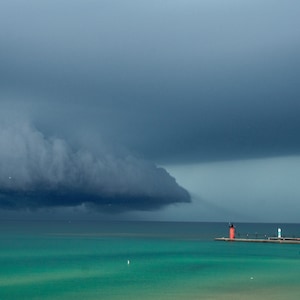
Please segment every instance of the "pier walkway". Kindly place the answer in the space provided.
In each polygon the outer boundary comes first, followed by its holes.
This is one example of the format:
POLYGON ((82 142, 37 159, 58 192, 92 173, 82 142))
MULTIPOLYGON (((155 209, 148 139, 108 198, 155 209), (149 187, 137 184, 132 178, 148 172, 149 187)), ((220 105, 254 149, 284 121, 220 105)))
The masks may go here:
POLYGON ((272 243, 291 244, 300 244, 300 238, 286 237, 279 238, 277 237, 270 237, 263 239, 257 238, 227 238, 223 237, 221 238, 215 238, 215 241, 235 242, 243 242, 262 243, 272 243))

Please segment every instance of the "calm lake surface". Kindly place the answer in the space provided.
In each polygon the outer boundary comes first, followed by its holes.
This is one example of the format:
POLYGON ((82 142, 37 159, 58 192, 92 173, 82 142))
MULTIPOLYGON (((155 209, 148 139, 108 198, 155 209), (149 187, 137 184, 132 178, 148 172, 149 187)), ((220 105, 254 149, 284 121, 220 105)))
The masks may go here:
MULTIPOLYGON (((215 242, 213 238, 228 236, 228 223, 127 222, 61 221, 0 221, 0 264, 0 299, 75 299, 85 300, 96 299, 121 300, 132 299, 281 299, 300 299, 300 245, 280 244, 215 242)), ((279 226, 282 230, 282 236, 300 236, 300 224, 256 224, 236 223, 237 233, 241 235, 275 236, 279 226)))

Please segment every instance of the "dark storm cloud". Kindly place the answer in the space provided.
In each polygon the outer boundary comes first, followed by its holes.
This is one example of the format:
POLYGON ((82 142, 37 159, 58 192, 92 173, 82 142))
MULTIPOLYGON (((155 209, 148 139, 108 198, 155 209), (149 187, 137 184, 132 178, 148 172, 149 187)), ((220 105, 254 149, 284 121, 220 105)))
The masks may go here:
POLYGON ((96 157, 86 151, 73 151, 64 140, 56 138, 47 138, 40 132, 27 123, 22 122, 13 125, 1 124, 0 135, 0 209, 22 209, 27 208, 32 209, 62 206, 76 206, 84 204, 106 212, 116 212, 130 210, 153 210, 168 204, 179 202, 189 202, 190 198, 188 193, 176 183, 175 179, 170 176, 163 168, 158 168, 153 164, 134 157, 115 157, 112 153, 96 157))
POLYGON ((300 128, 300 86, 297 81, 300 76, 300 37, 299 1, 193 1, 139 1, 24 1, 1 1, 0 20, 0 94, 1 100, 10 109, 26 113, 42 131, 54 135, 60 134, 77 145, 84 143, 92 148, 98 147, 95 137, 100 135, 112 145, 121 145, 150 159, 162 162, 217 160, 292 154, 300 153, 300 142, 298 135, 300 128))

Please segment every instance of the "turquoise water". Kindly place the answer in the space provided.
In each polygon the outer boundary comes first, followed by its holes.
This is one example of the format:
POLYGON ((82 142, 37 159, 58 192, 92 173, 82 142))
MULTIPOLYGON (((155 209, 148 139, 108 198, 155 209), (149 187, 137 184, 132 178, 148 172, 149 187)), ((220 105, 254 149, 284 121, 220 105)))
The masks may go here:
MULTIPOLYGON (((0 299, 113 299, 233 299, 300 299, 300 245, 214 242, 213 238, 217 236, 227 236, 228 223, 185 223, 129 222, 31 222, 2 221, 0 232, 1 237, 0 254, 0 299)), ((272 235, 276 232, 278 224, 236 224, 238 231, 245 233, 251 233, 272 235)), ((300 236, 300 224, 280 224, 284 235, 300 236)))

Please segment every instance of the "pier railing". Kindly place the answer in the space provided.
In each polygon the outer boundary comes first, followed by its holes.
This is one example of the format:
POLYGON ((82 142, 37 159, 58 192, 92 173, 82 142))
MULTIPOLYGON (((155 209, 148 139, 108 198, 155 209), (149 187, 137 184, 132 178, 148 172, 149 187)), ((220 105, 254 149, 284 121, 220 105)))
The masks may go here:
POLYGON ((269 235, 268 234, 256 233, 258 232, 254 233, 243 233, 237 232, 236 234, 236 238, 245 239, 268 239, 269 237, 269 235))
POLYGON ((236 232, 235 238, 246 239, 292 239, 299 240, 300 238, 295 236, 296 235, 291 235, 283 236, 279 238, 275 235, 264 234, 260 233, 244 233, 236 232))

